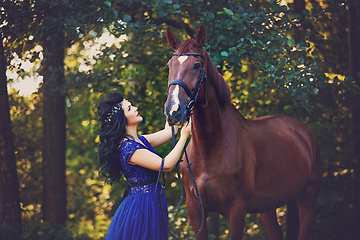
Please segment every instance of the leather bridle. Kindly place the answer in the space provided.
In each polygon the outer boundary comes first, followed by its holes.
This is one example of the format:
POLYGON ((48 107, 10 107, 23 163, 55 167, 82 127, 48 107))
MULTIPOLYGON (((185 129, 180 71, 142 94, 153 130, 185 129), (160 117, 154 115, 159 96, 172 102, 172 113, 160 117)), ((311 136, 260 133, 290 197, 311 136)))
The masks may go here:
POLYGON ((170 86, 174 85, 178 85, 182 87, 185 91, 188 96, 189 96, 190 100, 186 108, 187 110, 187 116, 189 116, 194 106, 198 99, 202 83, 204 82, 204 97, 205 99, 206 86, 207 82, 205 81, 207 80, 206 76, 205 61, 204 55, 201 53, 194 52, 182 53, 178 53, 176 52, 172 55, 179 56, 185 55, 188 56, 200 56, 203 60, 198 80, 193 91, 191 91, 187 85, 182 80, 178 79, 173 80, 169 83, 167 93, 168 93, 170 86))

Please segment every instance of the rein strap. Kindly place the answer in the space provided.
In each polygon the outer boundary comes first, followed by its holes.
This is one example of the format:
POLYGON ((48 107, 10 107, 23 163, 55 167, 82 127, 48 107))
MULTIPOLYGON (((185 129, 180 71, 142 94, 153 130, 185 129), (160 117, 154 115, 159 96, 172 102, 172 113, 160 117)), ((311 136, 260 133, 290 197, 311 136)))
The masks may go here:
MULTIPOLYGON (((170 211, 166 210, 168 209, 163 209, 161 205, 161 198, 159 203, 157 196, 157 189, 159 184, 161 187, 161 191, 160 195, 164 194, 165 184, 165 179, 163 171, 164 161, 164 157, 162 160, 155 187, 155 198, 158 206, 162 211, 166 212, 171 213, 177 210, 179 207, 183 199, 183 189, 182 185, 181 178, 179 163, 183 161, 184 160, 179 160, 176 165, 179 182, 181 190, 181 195, 180 200, 175 208, 170 211), (160 180, 162 174, 163 180, 163 184, 160 183, 160 180)), ((202 230, 205 219, 203 206, 199 191, 194 177, 191 168, 191 163, 189 162, 186 150, 186 146, 184 146, 184 151, 187 163, 187 167, 189 170, 194 186, 197 197, 197 198, 201 212, 202 219, 200 228, 196 235, 189 240, 195 239, 198 235, 199 235, 202 230)), ((170 126, 172 127, 172 138, 173 146, 174 148, 176 143, 175 139, 175 135, 174 126, 170 126)), ((167 229, 171 236, 172 236, 176 239, 179 239, 171 232, 167 226, 167 225, 163 216, 163 220, 167 229)))

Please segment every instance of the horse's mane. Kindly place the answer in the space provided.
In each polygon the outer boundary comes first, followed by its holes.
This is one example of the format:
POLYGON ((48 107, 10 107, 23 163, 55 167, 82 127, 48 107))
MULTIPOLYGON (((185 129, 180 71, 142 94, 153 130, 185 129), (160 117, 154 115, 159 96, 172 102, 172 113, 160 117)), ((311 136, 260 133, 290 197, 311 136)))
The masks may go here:
POLYGON ((213 63, 210 57, 210 56, 203 47, 198 44, 193 38, 189 38, 180 44, 176 50, 178 53, 199 52, 203 52, 204 54, 205 60, 206 62, 207 78, 209 82, 210 80, 216 92, 216 94, 218 101, 220 105, 229 104, 231 103, 231 99, 230 90, 228 85, 225 81, 222 76, 218 71, 216 67, 213 63))

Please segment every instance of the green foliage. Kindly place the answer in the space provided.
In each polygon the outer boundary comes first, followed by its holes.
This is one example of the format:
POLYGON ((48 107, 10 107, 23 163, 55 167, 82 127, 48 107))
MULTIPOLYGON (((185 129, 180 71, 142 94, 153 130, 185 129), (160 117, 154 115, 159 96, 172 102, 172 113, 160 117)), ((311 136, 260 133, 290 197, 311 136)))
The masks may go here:
MULTIPOLYGON (((305 43, 295 44, 294 40, 289 38, 288 32, 291 26, 291 19, 287 17, 289 13, 286 7, 264 2, 256 8, 251 4, 233 5, 237 7, 231 10, 224 8, 225 12, 219 12, 220 16, 216 18, 219 26, 215 24, 215 28, 221 27, 223 34, 215 38, 210 38, 208 49, 212 53, 211 49, 215 47, 215 58, 217 58, 216 49, 220 38, 222 45, 228 49, 228 54, 220 54, 223 58, 216 59, 215 61, 226 62, 226 69, 235 69, 242 66, 243 61, 252 62, 257 70, 257 79, 252 85, 260 89, 278 89, 290 92, 295 102, 308 106, 307 94, 312 93, 317 93, 317 82, 322 82, 327 79, 324 74, 318 71, 317 62, 310 58, 305 51, 305 43)), ((214 34, 219 34, 216 30, 214 34)))
POLYGON ((39 221, 38 222, 34 222, 32 223, 24 234, 24 239, 28 239, 30 240, 34 239, 41 240, 63 240, 72 239, 70 233, 65 227, 61 226, 55 226, 50 223, 46 222, 43 223, 39 221))

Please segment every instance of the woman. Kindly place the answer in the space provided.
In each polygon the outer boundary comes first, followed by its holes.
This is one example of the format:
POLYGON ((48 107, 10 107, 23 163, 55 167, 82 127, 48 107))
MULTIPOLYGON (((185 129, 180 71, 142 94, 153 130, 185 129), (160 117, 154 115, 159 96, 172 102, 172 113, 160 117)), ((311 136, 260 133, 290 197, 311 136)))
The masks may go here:
MULTIPOLYGON (((123 173, 131 187, 129 195, 123 200, 112 219, 106 238, 106 240, 118 240, 122 239, 127 240, 163 240, 168 239, 167 227, 168 223, 168 214, 160 208, 167 209, 165 197, 160 195, 160 187, 155 194, 155 187, 159 169, 162 163, 162 158, 157 155, 154 149, 170 140, 172 135, 170 126, 166 124, 164 129, 152 134, 140 136, 137 135, 137 126, 143 119, 140 115, 135 107, 119 93, 113 92, 100 102, 98 107, 99 119, 101 122, 99 154, 99 158, 100 162, 103 166, 99 173, 111 183, 120 180, 123 173), (161 208, 157 205, 161 203, 161 208)), ((167 172, 172 170, 180 157, 182 150, 191 131, 191 123, 185 123, 182 129, 180 138, 176 145, 173 149, 164 159, 163 171, 167 172)))

